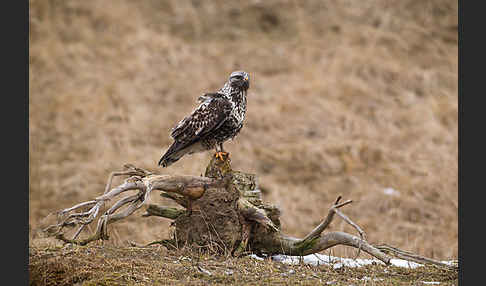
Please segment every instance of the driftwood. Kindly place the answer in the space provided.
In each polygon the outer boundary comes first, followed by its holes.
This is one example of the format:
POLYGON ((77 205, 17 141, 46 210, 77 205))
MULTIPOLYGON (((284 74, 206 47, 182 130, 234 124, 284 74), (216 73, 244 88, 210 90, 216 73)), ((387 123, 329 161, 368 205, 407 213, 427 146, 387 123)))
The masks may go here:
POLYGON ((103 195, 58 212, 58 223, 43 230, 47 233, 67 243, 84 245, 96 240, 105 240, 109 239, 107 226, 132 214, 143 206, 147 206, 143 217, 158 216, 173 220, 175 231, 170 239, 154 242, 176 248, 184 246, 240 256, 253 253, 263 256, 278 254, 301 256, 319 252, 337 245, 346 245, 367 253, 388 265, 391 258, 390 254, 400 258, 421 263, 428 263, 450 268, 449 265, 386 245, 372 245, 366 241, 366 236, 361 228, 339 210, 344 206, 350 204, 350 200, 340 202, 340 196, 331 207, 325 219, 305 237, 300 239, 289 236, 280 231, 279 209, 263 202, 261 192, 257 184, 255 175, 232 170, 228 156, 222 160, 214 157, 207 166, 205 176, 167 175, 159 175, 129 164, 125 165, 125 170, 111 173, 103 195), (95 231, 85 239, 77 239, 85 227, 94 221, 106 203, 122 193, 138 189, 138 193, 121 198, 99 217, 95 231), (342 232, 323 232, 332 221, 336 214, 356 229, 358 236, 342 232), (171 199, 183 208, 177 208, 147 204, 147 199, 153 190, 159 190, 161 196, 171 199), (115 176, 128 176, 122 184, 112 188, 112 181, 115 176), (72 238, 66 238, 64 231, 67 226, 78 227, 72 238))

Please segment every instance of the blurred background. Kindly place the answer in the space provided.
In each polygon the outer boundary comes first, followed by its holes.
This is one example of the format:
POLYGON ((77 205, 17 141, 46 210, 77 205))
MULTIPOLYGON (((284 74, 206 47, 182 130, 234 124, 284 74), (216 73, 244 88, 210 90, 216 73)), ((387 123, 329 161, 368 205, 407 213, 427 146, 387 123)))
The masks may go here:
MULTIPOLYGON (((245 126, 235 140, 224 145, 231 154, 234 169, 257 174, 266 202, 274 203, 282 209, 283 232, 302 238, 327 215, 328 209, 339 195, 354 201, 342 211, 364 229, 371 243, 385 243, 435 259, 454 259, 458 255, 458 1, 383 0, 363 1, 340 0, 276 1, 158 1, 30 0, 29 133, 30 184, 29 215, 29 244, 56 243, 41 236, 38 229, 45 225, 47 214, 102 195, 109 173, 128 163, 160 173, 198 175, 203 174, 212 152, 186 156, 166 170, 156 164, 172 141, 169 137, 170 129, 196 106, 197 97, 204 93, 218 90, 234 70, 246 70, 251 77, 245 126)), ((129 218, 110 226, 110 244, 127 245, 127 240, 146 243, 169 236, 169 221, 161 218, 141 218, 143 208, 129 218)), ((328 229, 357 233, 337 217, 328 229)), ((335 255, 354 256, 356 250, 337 246, 328 251, 335 255)), ((175 205, 153 193, 151 202, 175 205)))

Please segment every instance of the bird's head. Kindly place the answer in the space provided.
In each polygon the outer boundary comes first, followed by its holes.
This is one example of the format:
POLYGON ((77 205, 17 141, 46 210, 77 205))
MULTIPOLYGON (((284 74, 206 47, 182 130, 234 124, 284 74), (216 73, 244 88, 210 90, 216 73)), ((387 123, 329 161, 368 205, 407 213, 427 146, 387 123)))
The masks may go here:
POLYGON ((241 88, 245 90, 249 88, 250 81, 249 74, 243 71, 235 71, 233 72, 232 72, 229 78, 229 82, 231 86, 241 88))

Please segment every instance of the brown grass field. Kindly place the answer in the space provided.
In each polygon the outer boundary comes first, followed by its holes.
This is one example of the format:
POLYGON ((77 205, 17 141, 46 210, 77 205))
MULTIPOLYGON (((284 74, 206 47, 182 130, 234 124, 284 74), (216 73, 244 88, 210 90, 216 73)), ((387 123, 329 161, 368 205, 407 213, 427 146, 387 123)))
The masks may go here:
MULTIPOLYGON (((342 211, 362 227, 371 243, 385 243, 438 260, 458 259, 458 1, 381 0, 367 1, 276 1, 155 1, 64 1, 30 0, 29 115, 29 245, 37 246, 55 242, 42 237, 38 228, 45 226, 47 214, 102 195, 108 174, 128 162, 159 173, 200 175, 213 152, 186 156, 165 170, 156 164, 171 142, 169 130, 194 108, 198 95, 219 89, 232 71, 240 69, 250 72, 251 84, 248 95, 248 110, 244 128, 234 141, 225 144, 235 169, 257 174, 267 202, 273 202, 282 209, 283 232, 300 238, 318 224, 338 195, 354 201, 342 211), (390 195, 384 194, 387 187, 397 191, 390 195)), ((141 218, 141 210, 130 218, 110 226, 111 239, 104 245, 127 246, 127 240, 145 243, 169 236, 169 221, 158 218, 141 218)), ((346 223, 336 218, 330 229, 356 233, 346 223)), ((332 249, 333 255, 354 256, 356 250, 338 246, 332 249)), ((151 201, 172 205, 170 201, 154 196, 151 201)))

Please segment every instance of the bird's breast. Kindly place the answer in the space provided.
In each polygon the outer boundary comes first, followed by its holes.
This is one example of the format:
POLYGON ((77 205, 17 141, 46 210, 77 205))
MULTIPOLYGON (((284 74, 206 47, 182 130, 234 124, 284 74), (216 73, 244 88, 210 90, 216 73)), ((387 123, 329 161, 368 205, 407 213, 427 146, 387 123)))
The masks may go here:
POLYGON ((238 125, 242 124, 245 118, 246 112, 246 91, 240 91, 237 95, 232 98, 232 102, 233 108, 230 115, 236 121, 236 125, 238 125))

